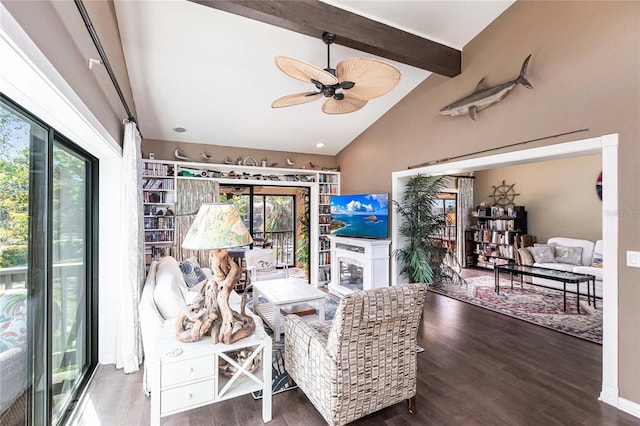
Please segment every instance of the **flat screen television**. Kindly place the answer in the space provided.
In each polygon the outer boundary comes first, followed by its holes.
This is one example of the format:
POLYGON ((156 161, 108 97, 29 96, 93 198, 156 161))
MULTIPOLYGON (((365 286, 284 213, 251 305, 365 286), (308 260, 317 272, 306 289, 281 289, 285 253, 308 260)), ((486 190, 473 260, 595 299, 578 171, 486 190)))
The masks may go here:
POLYGON ((339 236, 379 239, 388 238, 388 216, 389 212, 388 197, 387 193, 375 194, 335 195, 331 195, 331 221, 330 228, 331 234, 339 236))

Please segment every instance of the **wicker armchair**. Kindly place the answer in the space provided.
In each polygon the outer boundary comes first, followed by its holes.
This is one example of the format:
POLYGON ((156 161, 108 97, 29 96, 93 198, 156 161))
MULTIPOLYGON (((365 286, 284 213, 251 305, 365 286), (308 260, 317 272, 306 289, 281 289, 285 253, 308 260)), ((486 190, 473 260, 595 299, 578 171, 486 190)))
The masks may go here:
POLYGON ((305 323, 295 315, 287 315, 285 325, 285 366, 288 373, 330 425, 341 425, 404 400, 409 401, 409 411, 415 412, 415 404, 417 364, 416 355, 416 338, 427 288, 421 284, 406 284, 352 293, 342 299, 332 322, 305 323))

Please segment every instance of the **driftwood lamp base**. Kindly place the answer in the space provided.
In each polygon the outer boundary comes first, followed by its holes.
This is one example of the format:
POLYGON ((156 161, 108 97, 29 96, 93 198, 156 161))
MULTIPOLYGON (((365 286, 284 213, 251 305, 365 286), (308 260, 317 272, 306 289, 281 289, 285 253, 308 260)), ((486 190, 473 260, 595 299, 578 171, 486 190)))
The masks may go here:
POLYGON ((199 341, 203 335, 210 335, 212 345, 219 342, 230 344, 250 335, 255 331, 256 326, 253 317, 245 313, 246 301, 246 293, 243 292, 240 312, 233 311, 229 304, 229 297, 241 273, 239 266, 229 257, 226 250, 211 250, 210 255, 211 267, 213 275, 204 285, 198 298, 184 309, 178 316, 176 323, 176 338, 183 342, 192 342, 199 341))

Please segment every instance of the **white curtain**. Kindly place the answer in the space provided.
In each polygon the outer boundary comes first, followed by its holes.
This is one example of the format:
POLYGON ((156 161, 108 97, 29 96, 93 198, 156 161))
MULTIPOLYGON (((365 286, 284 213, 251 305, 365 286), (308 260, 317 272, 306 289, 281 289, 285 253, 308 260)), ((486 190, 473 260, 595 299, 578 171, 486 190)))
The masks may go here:
POLYGON ((465 231, 469 229, 470 223, 470 215, 473 208, 473 185, 474 179, 469 177, 458 177, 457 180, 458 191, 457 216, 457 237, 456 254, 461 266, 466 268, 467 264, 467 260, 466 256, 472 253, 465 253, 466 241, 466 236, 465 231))
POLYGON ((142 174, 141 137, 135 122, 126 122, 124 130, 121 205, 120 213, 123 241, 127 246, 122 248, 121 267, 121 278, 112 284, 118 286, 118 303, 113 309, 117 309, 116 346, 116 368, 123 368, 125 373, 137 372, 142 359, 142 348, 139 323, 138 306, 145 273, 144 266, 144 249, 142 191, 142 174))

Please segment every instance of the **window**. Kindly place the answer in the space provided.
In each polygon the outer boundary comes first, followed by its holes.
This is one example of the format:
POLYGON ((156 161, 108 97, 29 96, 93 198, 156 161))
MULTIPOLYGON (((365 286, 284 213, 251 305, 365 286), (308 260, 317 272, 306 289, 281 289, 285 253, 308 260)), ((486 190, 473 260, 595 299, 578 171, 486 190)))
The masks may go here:
POLYGON ((30 115, 0 94, 0 180, 3 190, 0 194, 0 277, 0 309, 12 300, 15 308, 8 314, 0 312, 0 321, 17 322, 23 320, 27 327, 12 328, 15 338, 12 342, 0 335, 0 353, 9 345, 17 347, 19 371, 0 371, 3 384, 11 377, 12 392, 19 398, 9 406, 0 408, 19 412, 29 424, 63 424, 97 362, 97 284, 97 212, 97 161, 54 130, 30 115), (14 304, 21 299, 27 301, 23 307, 14 304))
POLYGON ((269 188, 250 186, 233 186, 221 185, 220 189, 222 202, 232 202, 236 207, 245 225, 255 239, 267 242, 274 251, 276 256, 277 264, 292 266, 295 264, 295 217, 296 213, 295 206, 295 190, 273 187, 269 188), (272 195, 258 195, 257 192, 270 192, 287 191, 293 194, 272 195))

